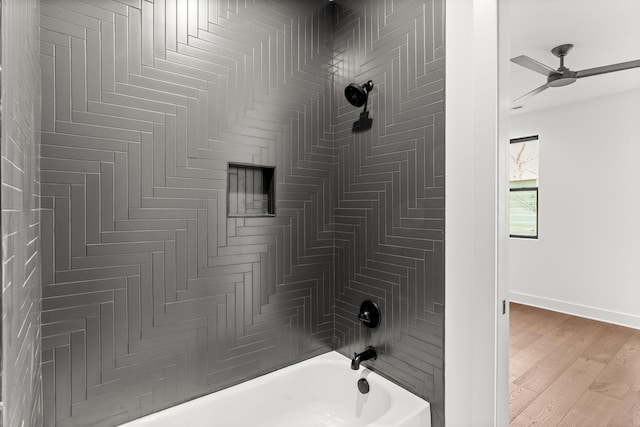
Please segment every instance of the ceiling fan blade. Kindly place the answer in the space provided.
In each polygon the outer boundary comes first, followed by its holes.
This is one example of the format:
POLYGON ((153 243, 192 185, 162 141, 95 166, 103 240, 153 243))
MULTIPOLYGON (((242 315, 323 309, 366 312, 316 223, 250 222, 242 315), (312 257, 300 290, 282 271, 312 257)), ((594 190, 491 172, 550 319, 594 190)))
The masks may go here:
POLYGON ((544 75, 547 76, 554 74, 560 74, 558 71, 529 57, 524 55, 520 55, 511 59, 511 61, 519 65, 544 75))
POLYGON ((547 89, 549 85, 545 84, 523 95, 516 99, 512 102, 512 108, 514 108, 522 105, 523 101, 547 89))
POLYGON ((602 74, 618 71, 624 70, 632 68, 640 67, 640 59, 631 61, 614 64, 577 71, 577 78, 587 77, 602 74))

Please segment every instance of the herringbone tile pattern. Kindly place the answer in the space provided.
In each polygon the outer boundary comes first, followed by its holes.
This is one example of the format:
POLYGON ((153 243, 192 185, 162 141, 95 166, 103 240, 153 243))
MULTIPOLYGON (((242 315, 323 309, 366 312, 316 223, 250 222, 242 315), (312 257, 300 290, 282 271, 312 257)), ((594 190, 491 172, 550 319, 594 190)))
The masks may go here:
POLYGON ((40 212, 39 173, 38 162, 40 138, 39 132, 40 108, 39 29, 39 2, 35 0, 7 0, 1 4, 2 28, 2 46, 1 167, 1 206, 2 246, 1 250, 2 294, 2 385, 0 426, 39 426, 42 422, 42 402, 40 313, 40 251, 39 244, 40 212))
POLYGON ((332 207, 334 158, 331 124, 331 28, 333 15, 325 2, 182 0, 42 0, 42 40, 43 120, 42 127, 43 363, 46 426, 114 425, 330 349, 333 337, 333 233, 328 225, 332 207), (276 218, 227 218, 227 163, 276 166, 276 218))
POLYGON ((370 364, 378 371, 432 403, 433 426, 443 426, 443 395, 444 217, 444 1, 397 0, 393 1, 347 1, 340 7, 335 32, 335 143, 337 160, 338 198, 335 213, 337 264, 335 323, 336 347, 349 357, 371 343, 378 348, 380 357, 370 364), (372 130, 353 134, 352 127, 360 112, 347 103, 342 94, 343 87, 352 82, 363 83, 371 78, 375 84, 369 104, 373 119, 372 130), (359 324, 354 315, 363 299, 372 299, 382 307, 383 319, 380 329, 372 332, 359 324))
POLYGON ((43 122, 42 126, 43 364, 46 425, 113 425, 332 348, 349 354, 372 342, 381 352, 374 369, 432 402, 434 426, 443 424, 444 113, 443 0, 355 0, 332 5, 324 1, 117 0, 42 0, 42 34, 43 122), (239 218, 227 216, 227 163, 275 166, 276 218, 239 218), (374 127, 367 132, 351 133, 359 111, 344 100, 342 92, 347 83, 370 80, 376 83, 370 102, 374 127), (380 331, 363 330, 354 316, 362 299, 375 299, 382 307, 384 319, 380 331))

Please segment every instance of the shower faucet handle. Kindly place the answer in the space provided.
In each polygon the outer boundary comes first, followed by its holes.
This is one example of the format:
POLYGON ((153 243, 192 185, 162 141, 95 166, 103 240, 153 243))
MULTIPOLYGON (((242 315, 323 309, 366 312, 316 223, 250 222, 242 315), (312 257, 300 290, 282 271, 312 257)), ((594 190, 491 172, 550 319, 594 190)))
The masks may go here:
POLYGON ((366 326, 370 328, 375 328, 379 326, 381 318, 379 309, 376 303, 370 300, 366 300, 360 305, 360 310, 358 316, 358 320, 366 326))
POLYGON ((365 311, 364 313, 360 313, 358 316, 358 319, 362 322, 368 323, 370 322, 370 318, 369 314, 370 313, 365 311))

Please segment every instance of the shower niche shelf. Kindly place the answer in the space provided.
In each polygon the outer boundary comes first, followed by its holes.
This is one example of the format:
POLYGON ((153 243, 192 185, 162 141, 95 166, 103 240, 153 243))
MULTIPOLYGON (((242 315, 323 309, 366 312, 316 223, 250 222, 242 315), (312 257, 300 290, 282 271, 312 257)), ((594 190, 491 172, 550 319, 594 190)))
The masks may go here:
POLYGON ((228 167, 227 204, 227 217, 234 218, 271 217, 275 217, 275 167, 238 164, 229 163, 228 167))

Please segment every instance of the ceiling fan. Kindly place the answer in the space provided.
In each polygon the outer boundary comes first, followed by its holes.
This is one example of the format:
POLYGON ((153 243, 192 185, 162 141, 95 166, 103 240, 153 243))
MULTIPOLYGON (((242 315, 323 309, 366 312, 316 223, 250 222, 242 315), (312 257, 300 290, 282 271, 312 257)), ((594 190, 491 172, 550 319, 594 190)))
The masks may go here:
POLYGON ((527 56, 523 55, 512 58, 511 61, 519 65, 544 75, 547 77, 547 82, 541 86, 527 93, 513 101, 513 108, 520 108, 524 100, 541 92, 550 87, 558 87, 568 85, 574 83, 577 79, 591 76, 640 67, 640 59, 577 71, 572 71, 564 65, 565 56, 572 50, 574 44, 562 44, 552 49, 551 53, 560 59, 560 67, 556 70, 527 56))

